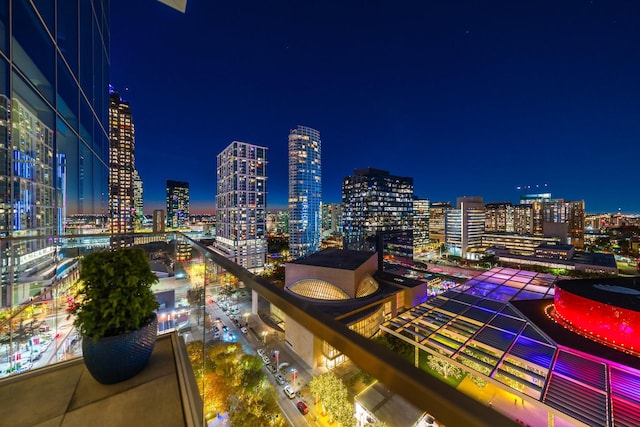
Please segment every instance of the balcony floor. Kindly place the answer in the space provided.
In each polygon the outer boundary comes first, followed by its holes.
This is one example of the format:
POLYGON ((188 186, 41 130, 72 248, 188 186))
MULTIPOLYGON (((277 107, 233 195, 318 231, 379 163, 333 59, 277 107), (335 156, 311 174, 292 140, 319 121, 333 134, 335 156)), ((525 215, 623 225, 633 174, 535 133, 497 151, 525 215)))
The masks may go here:
POLYGON ((74 427, 79 426, 141 426, 146 425, 183 426, 192 425, 185 420, 190 419, 183 403, 185 385, 179 374, 177 354, 179 343, 175 337, 163 336, 158 338, 150 361, 143 371, 133 378, 115 385, 103 385, 94 380, 86 369, 81 358, 47 367, 0 381, 0 423, 4 426, 74 427))

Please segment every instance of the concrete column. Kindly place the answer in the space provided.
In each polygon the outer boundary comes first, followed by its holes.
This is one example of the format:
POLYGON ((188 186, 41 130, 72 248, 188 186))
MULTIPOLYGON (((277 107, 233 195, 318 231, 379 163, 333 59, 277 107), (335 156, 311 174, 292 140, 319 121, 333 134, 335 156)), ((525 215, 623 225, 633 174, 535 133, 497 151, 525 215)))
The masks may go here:
POLYGON ((254 290, 252 290, 252 299, 251 312, 254 314, 258 314, 258 300, 259 294, 254 290))

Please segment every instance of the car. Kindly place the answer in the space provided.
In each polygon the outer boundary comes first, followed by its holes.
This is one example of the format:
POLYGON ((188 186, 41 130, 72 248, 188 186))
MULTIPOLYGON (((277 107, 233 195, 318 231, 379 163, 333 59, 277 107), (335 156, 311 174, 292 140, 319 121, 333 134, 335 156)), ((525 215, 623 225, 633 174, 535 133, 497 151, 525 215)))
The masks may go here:
POLYGON ((286 396, 290 399, 294 399, 296 396, 295 392, 291 386, 288 385, 284 387, 283 390, 286 396))
POLYGON ((278 385, 284 385, 286 381, 284 377, 281 374, 277 373, 275 375, 275 379, 278 385))
POLYGON ((307 405, 303 402, 302 401, 298 401, 296 405, 297 408, 302 415, 304 415, 308 414, 309 410, 307 405))
POLYGON ((268 369, 271 373, 276 374, 277 372, 277 367, 271 364, 267 365, 268 367, 268 369))
POLYGON ((216 331, 214 335, 214 339, 216 339, 220 338, 220 333, 216 331))
POLYGON ((222 329, 224 332, 228 332, 228 328, 225 324, 224 326, 223 324, 222 329))
POLYGON ((219 332, 219 328, 216 326, 214 326, 213 331, 215 332, 219 332))
POLYGON ((258 349, 257 352, 257 354, 261 357, 265 355, 265 353, 263 349, 258 349))
POLYGON ((248 331, 246 327, 242 327, 241 330, 241 331, 243 334, 247 334, 248 332, 248 331))
POLYGON ((230 320, 233 320, 231 321, 235 320, 235 315, 232 314, 229 316, 230 320))
POLYGON ((270 365, 271 363, 270 359, 268 357, 264 356, 263 355, 262 360, 265 365, 270 365))

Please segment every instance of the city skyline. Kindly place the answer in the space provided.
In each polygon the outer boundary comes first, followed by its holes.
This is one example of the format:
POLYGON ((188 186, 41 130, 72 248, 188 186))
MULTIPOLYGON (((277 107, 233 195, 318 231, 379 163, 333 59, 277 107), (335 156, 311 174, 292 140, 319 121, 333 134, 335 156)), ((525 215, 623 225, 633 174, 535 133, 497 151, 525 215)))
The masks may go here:
POLYGON ((145 187, 145 212, 162 203, 163 183, 169 177, 191 182, 193 212, 210 212, 215 206, 215 154, 235 139, 269 147, 268 208, 287 207, 287 135, 297 125, 313 127, 323 134, 323 203, 340 202, 340 181, 357 169, 371 167, 414 178, 416 196, 435 201, 453 201, 460 196, 482 196, 486 202, 518 201, 522 186, 540 187, 565 200, 585 200, 587 212, 640 212, 640 201, 633 197, 639 182, 631 162, 638 150, 640 107, 633 101, 640 96, 640 85, 635 77, 640 69, 640 55, 633 42, 639 37, 635 18, 640 6, 611 2, 562 2, 495 3, 478 5, 468 2, 426 3, 410 2, 390 8, 381 2, 339 5, 335 4, 279 6, 250 2, 234 4, 189 3, 184 15, 158 4, 112 4, 111 81, 129 102, 136 121, 136 159, 145 187))

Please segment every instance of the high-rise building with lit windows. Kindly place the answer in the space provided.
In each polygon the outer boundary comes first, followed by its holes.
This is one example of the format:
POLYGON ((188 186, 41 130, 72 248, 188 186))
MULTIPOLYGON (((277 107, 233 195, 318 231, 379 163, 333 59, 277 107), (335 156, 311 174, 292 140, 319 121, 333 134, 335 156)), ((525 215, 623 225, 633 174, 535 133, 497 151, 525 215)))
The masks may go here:
POLYGON ((443 244, 445 240, 445 213, 454 207, 448 202, 434 202, 430 204, 429 221, 429 239, 432 241, 436 241, 443 244))
POLYGON ((166 226, 169 228, 186 228, 189 224, 190 202, 189 183, 181 181, 167 180, 166 185, 166 226))
POLYGON ((144 216, 144 201, 143 182, 137 170, 134 170, 133 182, 134 190, 134 207, 135 217, 137 222, 141 223, 144 216))
POLYGON ((110 85, 109 90, 109 130, 110 134, 109 159, 109 201, 110 229, 112 234, 133 234, 135 213, 134 202, 135 147, 135 128, 129 103, 110 85))
POLYGON ((320 249, 322 222, 321 204, 322 200, 321 187, 321 141, 319 131, 305 126, 298 126, 290 131, 288 142, 289 168, 288 199, 290 215, 289 224, 289 242, 290 256, 295 259, 306 257, 316 252, 320 249))
POLYGON ((413 202, 413 249, 414 253, 426 251, 430 241, 429 237, 430 203, 428 199, 415 198, 413 202))
POLYGON ((447 250, 450 254, 464 258, 469 259, 479 258, 485 226, 485 208, 481 197, 477 196, 472 197, 464 196, 456 199, 456 208, 446 211, 445 216, 445 242, 447 250))
POLYGON ((234 141, 217 156, 216 231, 215 248, 227 257, 250 271, 259 272, 264 268, 267 253, 266 230, 267 209, 266 211, 267 193, 266 183, 267 179, 267 148, 239 141, 234 141))
POLYGON ((41 268, 37 267, 59 260, 55 236, 64 233, 67 215, 108 214, 109 132, 108 112, 109 46, 109 1, 101 0, 68 2, 0 0, 0 307, 18 306, 39 291, 38 286, 49 285, 49 280, 18 280, 28 268, 37 271, 29 277, 38 278, 41 268))
POLYGON ((387 171, 371 168, 355 169, 354 174, 343 179, 342 186, 344 249, 353 250, 374 250, 377 246, 377 237, 380 232, 403 231, 413 230, 413 178, 393 176, 387 171))
POLYGON ((514 209, 512 203, 508 202, 497 202, 495 203, 489 203, 485 204, 486 221, 485 226, 485 232, 514 232, 514 209))

